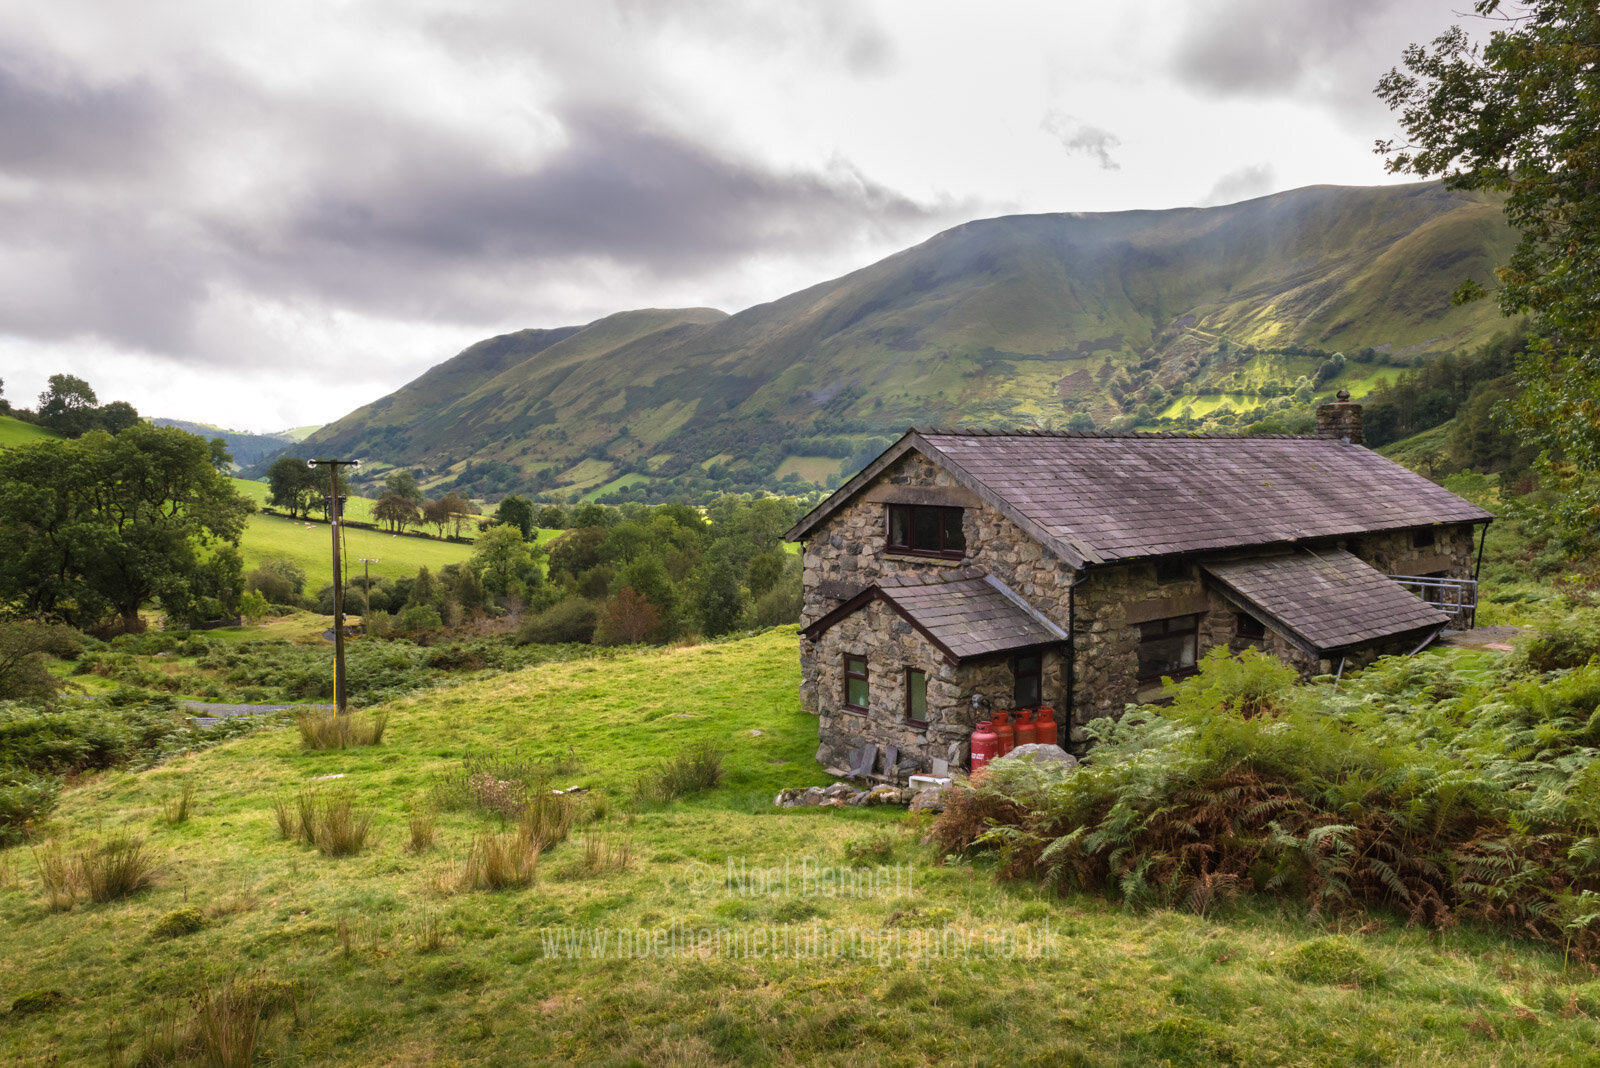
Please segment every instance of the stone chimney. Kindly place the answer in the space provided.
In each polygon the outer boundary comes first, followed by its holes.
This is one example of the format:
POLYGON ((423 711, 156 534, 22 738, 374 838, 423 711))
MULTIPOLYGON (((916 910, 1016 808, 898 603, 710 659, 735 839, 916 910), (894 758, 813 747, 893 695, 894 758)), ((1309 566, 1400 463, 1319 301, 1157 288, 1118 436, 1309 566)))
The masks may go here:
POLYGON ((1362 405, 1351 402, 1348 391, 1341 389, 1336 395, 1336 402, 1318 406, 1316 413, 1317 425, 1316 436, 1323 439, 1344 440, 1357 445, 1364 444, 1362 417, 1362 405))

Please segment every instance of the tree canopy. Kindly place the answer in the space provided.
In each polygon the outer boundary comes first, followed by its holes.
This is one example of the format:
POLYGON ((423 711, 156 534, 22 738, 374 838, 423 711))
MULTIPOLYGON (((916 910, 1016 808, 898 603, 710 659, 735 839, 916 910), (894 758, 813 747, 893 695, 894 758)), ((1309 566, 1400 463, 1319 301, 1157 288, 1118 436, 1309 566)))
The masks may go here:
POLYGON ((229 609, 243 587, 237 544, 252 506, 212 467, 209 442, 180 430, 139 424, 113 436, 97 429, 75 440, 46 442, 0 452, 0 598, 36 617, 61 619, 80 627, 116 623, 127 630, 139 628, 138 609, 154 598, 170 616, 188 620, 229 609))
MULTIPOLYGON (((1536 0, 1514 5, 1495 0, 1476 0, 1476 14, 1502 23, 1480 48, 1457 26, 1445 31, 1428 46, 1412 44, 1403 52, 1402 65, 1381 79, 1376 93, 1399 114, 1408 143, 1378 142, 1390 172, 1443 177, 1448 187, 1504 193, 1506 218, 1521 236, 1509 263, 1496 270, 1498 304, 1506 315, 1532 315, 1533 339, 1518 368, 1525 388, 1513 407, 1524 435, 1557 459, 1576 465, 1585 524, 1600 516, 1600 499, 1591 476, 1600 457, 1600 9, 1590 0, 1536 0)), ((1457 299, 1471 299, 1487 292, 1475 279, 1465 282, 1457 299)))

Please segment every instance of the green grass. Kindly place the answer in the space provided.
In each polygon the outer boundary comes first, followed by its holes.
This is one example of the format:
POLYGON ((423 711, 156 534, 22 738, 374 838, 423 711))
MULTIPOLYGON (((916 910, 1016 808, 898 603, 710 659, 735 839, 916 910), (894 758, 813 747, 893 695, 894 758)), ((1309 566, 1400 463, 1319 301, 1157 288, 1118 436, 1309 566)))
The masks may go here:
POLYGON ((550 665, 394 703, 382 746, 303 753, 293 729, 254 735, 150 771, 105 773, 67 792, 52 830, 66 841, 135 832, 165 866, 155 886, 113 903, 50 912, 29 849, 0 852, 0 1009, 25 999, 0 1028, 0 1060, 23 1065, 106 1062, 106 1041, 158 1042, 164 1011, 191 1020, 190 997, 239 978, 297 998, 304 1007, 272 1017, 260 1041, 272 1064, 692 1064, 836 1063, 1461 1065, 1589 1063, 1600 1036, 1600 983, 1553 952, 1460 929, 1436 933, 1358 919, 1313 922, 1289 908, 1247 906, 1201 918, 1173 911, 1127 912, 1096 897, 1052 898, 1027 885, 996 883, 986 862, 936 862, 922 822, 897 809, 774 810, 777 788, 825 782, 813 760, 817 721, 798 711, 796 634, 789 627, 738 641, 550 665), (438 784, 472 752, 561 764, 551 786, 589 788, 570 840, 543 853, 531 887, 469 893, 458 888, 472 841, 503 830, 498 820, 455 808, 440 812, 432 843, 412 850, 407 827, 438 784), (272 807, 329 776, 376 820, 364 851, 339 859, 278 835, 272 807), (705 743, 723 752, 724 784, 676 802, 629 808, 640 773, 705 743), (880 882, 858 879, 856 894, 822 893, 815 873, 881 869, 880 882), (569 955, 556 939, 569 930, 605 930, 606 951, 569 955), (166 800, 189 780, 197 783, 190 819, 175 826, 163 818, 166 800), (165 919, 186 906, 205 919, 172 938, 165 919), (756 932, 787 938, 795 952, 775 955, 756 932), (708 946, 684 949, 704 929, 708 946))
MULTIPOLYGON (((250 571, 267 557, 284 557, 294 560, 306 571, 308 591, 331 582, 331 539, 328 525, 287 519, 281 516, 257 514, 250 517, 241 545, 245 571, 250 571)), ((434 573, 447 564, 464 562, 471 554, 472 545, 431 539, 394 536, 386 533, 345 526, 343 553, 350 576, 362 573, 361 557, 372 558, 371 573, 374 577, 394 578, 413 577, 424 564, 434 573)))
POLYGON ((11 416, 0 416, 0 447, 8 447, 44 441, 59 440, 60 436, 52 431, 23 421, 11 416))
POLYGON ((579 499, 586 502, 596 500, 605 495, 627 487, 642 483, 647 483, 651 480, 647 475, 637 472, 629 472, 596 487, 583 494, 579 499))

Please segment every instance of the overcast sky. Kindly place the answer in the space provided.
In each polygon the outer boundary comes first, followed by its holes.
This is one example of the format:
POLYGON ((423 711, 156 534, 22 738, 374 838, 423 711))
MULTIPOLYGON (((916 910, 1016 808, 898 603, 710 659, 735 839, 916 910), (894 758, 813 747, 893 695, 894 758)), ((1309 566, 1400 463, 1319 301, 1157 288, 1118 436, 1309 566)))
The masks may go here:
POLYGON ((1466 0, 785 0, 467 0, 142 0, 137 5, 89 0, 0 1, 0 377, 11 403, 31 407, 49 374, 66 370, 150 416, 171 416, 260 431, 329 421, 392 390, 475 341, 508 330, 576 324, 634 307, 712 306, 732 312, 847 272, 966 220, 1016 212, 1111 211, 1225 203, 1310 184, 1372 185, 1390 181, 1370 146, 1396 127, 1370 90, 1408 42, 1428 40, 1457 20, 1466 0))

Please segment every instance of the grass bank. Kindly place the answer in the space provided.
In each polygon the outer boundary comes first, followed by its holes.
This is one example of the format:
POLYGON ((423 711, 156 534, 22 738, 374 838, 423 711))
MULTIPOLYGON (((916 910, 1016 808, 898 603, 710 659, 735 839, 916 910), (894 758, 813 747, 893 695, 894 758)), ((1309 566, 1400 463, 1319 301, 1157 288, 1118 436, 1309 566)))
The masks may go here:
POLYGON ((261 1062, 277 1064, 733 1064, 808 1063, 1473 1065, 1590 1063, 1600 1035, 1600 983, 1551 952, 1461 928, 1434 934, 1381 918, 1364 926, 1314 923, 1292 908, 1251 905, 1213 912, 1127 911, 1097 896, 1053 897, 1025 884, 996 884, 986 860, 937 863, 923 821, 897 809, 772 809, 779 787, 821 783, 814 720, 798 711, 795 631, 786 627, 737 641, 552 664, 387 704, 388 728, 380 747, 306 752, 293 728, 256 735, 148 771, 106 773, 67 791, 51 831, 66 849, 116 833, 140 837, 159 864, 155 885, 114 901, 52 909, 33 850, 0 852, 0 1061, 22 1064, 125 1062, 191 1031, 225 992, 257 1008, 261 1062), (434 807, 477 773, 484 792, 517 765, 541 764, 554 788, 581 788, 569 838, 541 853, 531 885, 489 892, 462 889, 486 836, 516 831, 480 807, 434 807), (280 833, 274 807, 309 790, 347 799, 374 819, 365 848, 342 858, 280 833), (721 785, 671 802, 635 802, 635 783, 663 762, 709 743, 724 754, 721 785), (170 816, 186 786, 193 795, 182 823, 170 816))

